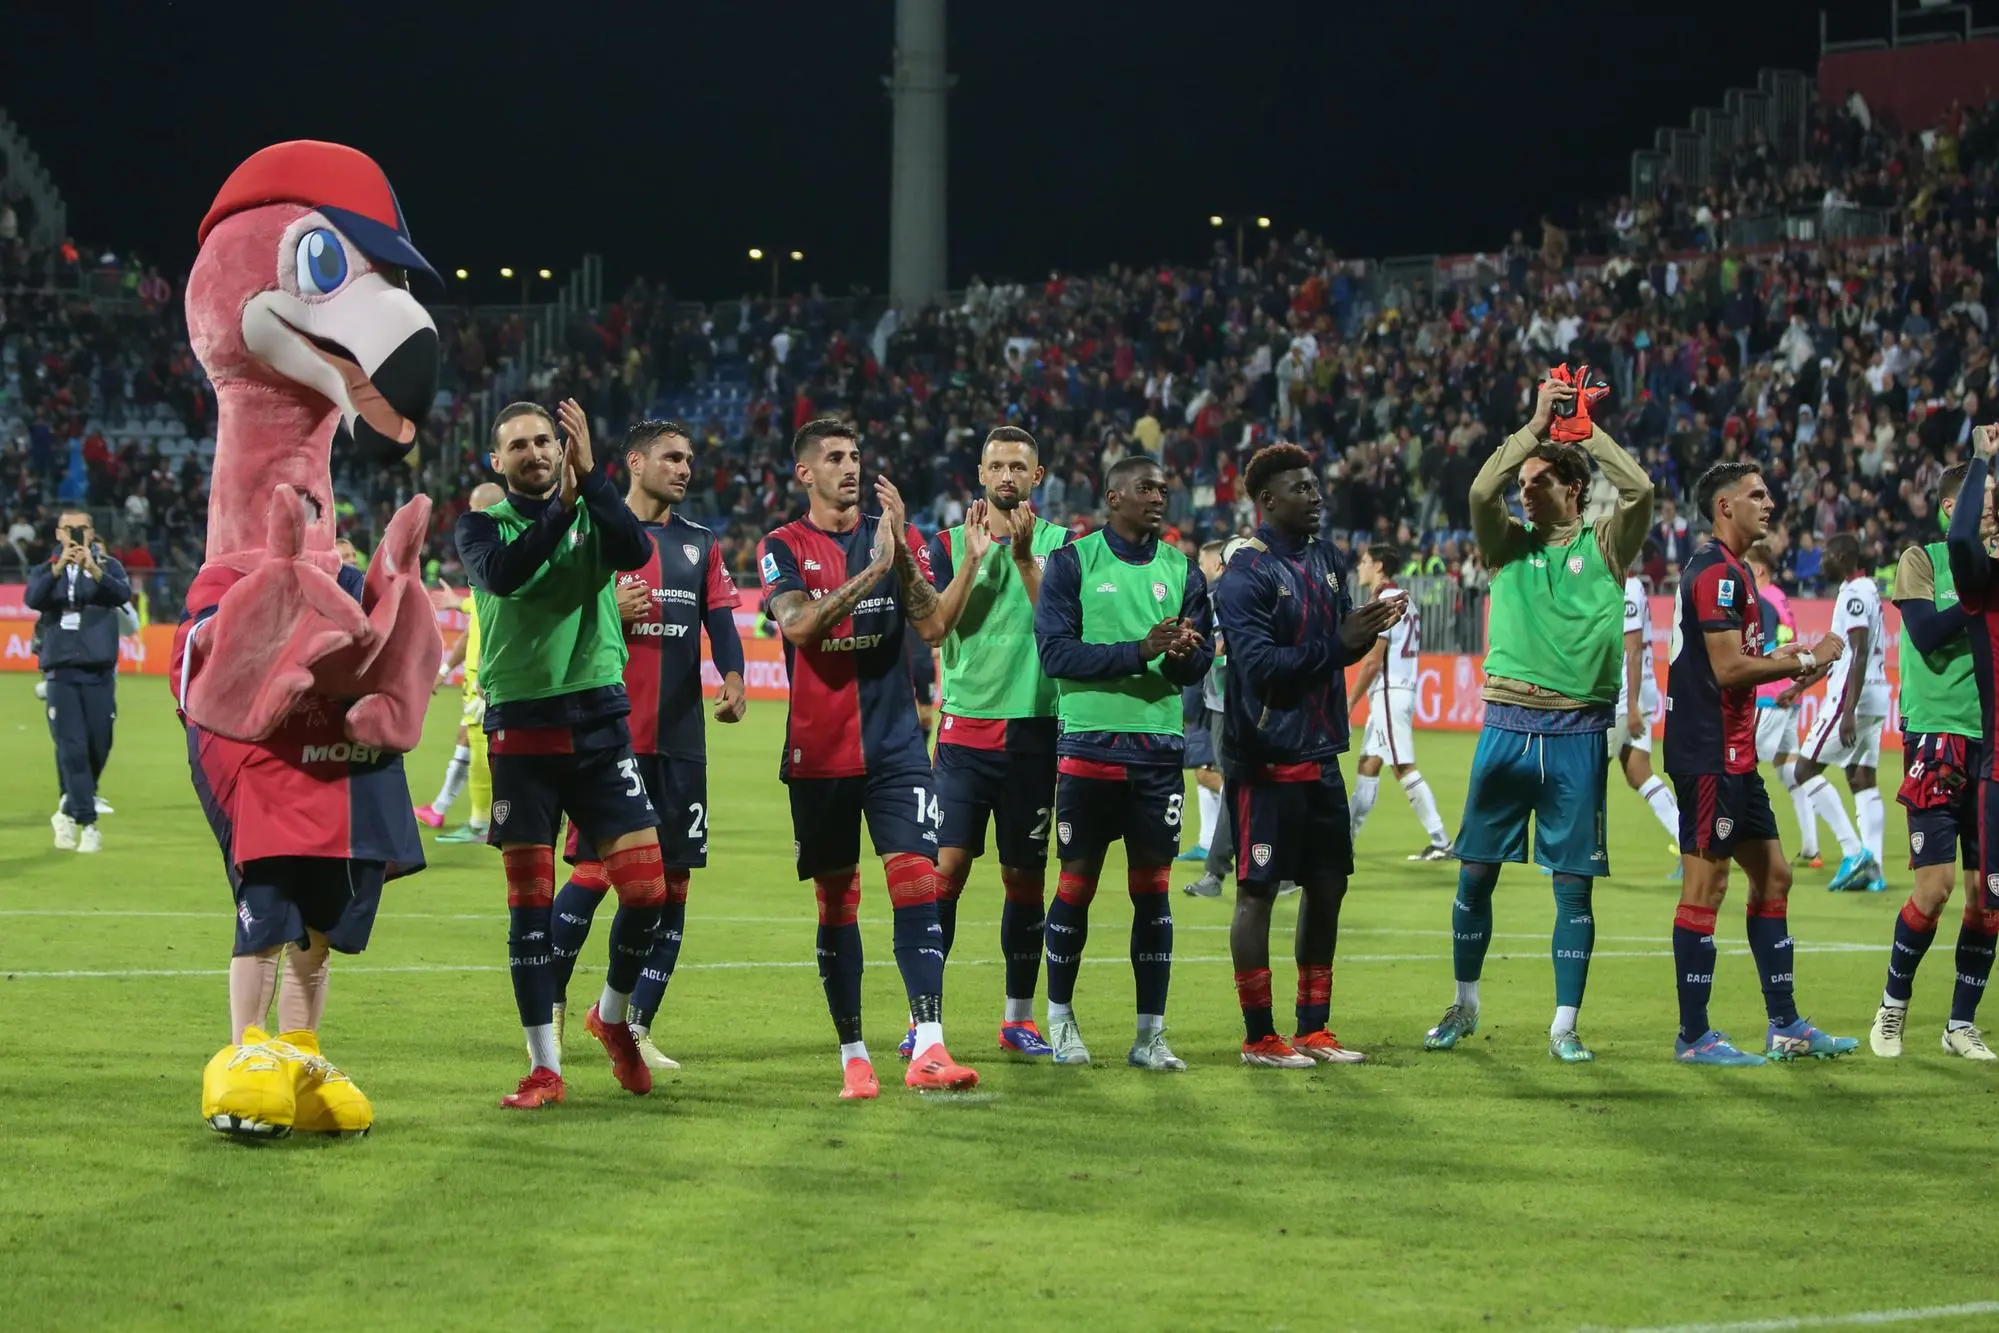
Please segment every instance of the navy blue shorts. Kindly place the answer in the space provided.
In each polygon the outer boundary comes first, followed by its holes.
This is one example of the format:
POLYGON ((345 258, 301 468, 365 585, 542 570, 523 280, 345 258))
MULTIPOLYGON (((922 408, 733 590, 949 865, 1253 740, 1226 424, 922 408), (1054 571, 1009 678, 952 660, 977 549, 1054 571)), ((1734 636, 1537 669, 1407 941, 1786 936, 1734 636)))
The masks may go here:
POLYGON ((230 874, 237 921, 233 950, 235 957, 265 952, 289 943, 308 949, 310 930, 327 936, 331 949, 352 955, 363 951, 369 941, 386 875, 386 865, 378 861, 286 856, 254 859, 230 874))
POLYGON ((1353 874, 1351 823, 1347 793, 1337 763, 1312 763, 1269 768, 1257 781, 1227 780, 1224 795, 1234 820, 1238 884, 1271 885, 1287 880, 1316 884, 1353 874))
POLYGON ((1708 774, 1671 777, 1680 812, 1679 842, 1682 853, 1718 858, 1732 858, 1740 842, 1779 841, 1778 827, 1760 773, 1708 774))
POLYGON ((921 768, 893 774, 832 778, 791 778, 787 783, 794 834, 797 871, 800 881, 859 864, 861 823, 864 817, 878 858, 908 853, 936 860, 941 810, 931 772, 921 768))
POLYGON ((488 840, 492 845, 521 844, 556 846, 565 813, 583 836, 600 845, 637 830, 656 827, 661 823, 632 747, 624 717, 574 726, 500 729, 488 734, 492 788, 492 819, 488 840))
MULTIPOLYGON (((676 759, 656 754, 634 755, 647 793, 660 819, 658 837, 663 865, 674 868, 697 869, 706 867, 709 819, 706 763, 698 760, 676 759)), ((581 860, 602 860, 595 844, 571 821, 563 856, 571 865, 581 860)))
POLYGON ((1053 752, 1025 753, 978 749, 955 744, 939 744, 934 760, 934 779, 942 816, 938 839, 940 847, 964 849, 975 859, 985 853, 987 820, 993 823, 1000 865, 1013 868, 1045 868, 1056 790, 1056 760, 1053 752))
POLYGON ((1969 738, 1947 733, 1904 733, 1905 777, 1896 798, 1906 810, 1911 869, 1960 863, 1966 869, 1980 869, 1979 804, 1976 746, 1969 738))
POLYGON ((1062 862, 1099 861, 1112 841, 1124 840, 1128 862, 1136 867, 1169 865, 1178 852, 1185 787, 1181 768, 1156 764, 1117 765, 1067 758, 1059 760, 1055 802, 1058 856, 1062 862))

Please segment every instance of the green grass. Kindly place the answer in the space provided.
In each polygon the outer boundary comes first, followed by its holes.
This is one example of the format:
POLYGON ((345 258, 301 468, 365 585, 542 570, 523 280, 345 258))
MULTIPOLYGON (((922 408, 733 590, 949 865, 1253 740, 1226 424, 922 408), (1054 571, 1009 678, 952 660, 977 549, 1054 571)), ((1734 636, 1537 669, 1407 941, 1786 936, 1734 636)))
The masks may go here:
MULTIPOLYGON (((1175 1078, 1121 1065, 1133 1006, 1120 895, 1105 894, 1077 1004, 1103 1064, 1079 1071, 1003 1064, 990 1051, 999 1002, 997 869, 981 862, 965 902, 947 998, 954 1051, 983 1070, 976 1098, 922 1101, 893 1086, 876 1105, 839 1104, 832 1035, 812 965, 812 895, 792 879, 785 800, 774 777, 780 707, 757 704, 744 727, 714 730, 712 869, 696 875, 682 968, 671 988, 660 1041, 687 1066, 644 1100, 618 1093, 594 1048, 571 1041, 571 1101, 538 1115, 503 1114, 494 1103, 525 1070, 506 974, 498 859, 484 848, 437 848, 429 872, 392 887, 368 954, 336 964, 325 1045, 376 1102, 379 1128, 367 1141, 237 1147, 197 1118, 200 1067, 224 1039, 230 915, 216 850, 194 802, 165 686, 153 678, 125 682, 102 855, 89 860, 48 847, 53 768, 29 675, 0 677, 0 1117, 0 1264, 9 1329, 282 1327, 413 1328, 781 1327, 1562 1329, 1812 1316, 1990 1300, 1999 1294, 1976 1221, 1988 1212, 1999 1078, 1936 1050, 1950 979, 1954 911, 1920 979, 1906 1058, 1738 1071, 1687 1070, 1671 1063, 1670 857, 1648 810, 1621 786, 1611 793, 1612 879, 1598 888, 1599 950, 1583 1027, 1600 1062, 1570 1069, 1547 1058, 1549 888, 1531 869, 1502 879, 1482 1031, 1466 1050, 1426 1055, 1419 1038, 1449 998, 1450 867, 1405 863, 1421 835, 1392 782, 1365 832, 1335 974, 1335 1027, 1371 1064, 1303 1075, 1243 1069, 1226 949, 1228 902, 1181 898, 1171 1038, 1193 1068, 1175 1078)), ((1793 913, 1803 1007, 1834 1032, 1865 1033, 1907 874, 1887 896, 1827 896, 1823 873, 1801 872, 1793 913)), ((1715 1021, 1759 1041, 1762 1012, 1737 913, 1725 912, 1715 1021)), ((1462 800, 1470 737, 1425 734, 1423 765, 1452 819, 1462 800)), ((901 995, 892 965, 868 972, 869 1038, 891 1077, 901 995)), ((410 771, 420 799, 435 790, 456 714, 441 701, 410 771)), ((880 874, 871 866, 862 911, 873 960, 889 962, 880 874)), ((578 985, 601 976, 601 926, 578 985)))

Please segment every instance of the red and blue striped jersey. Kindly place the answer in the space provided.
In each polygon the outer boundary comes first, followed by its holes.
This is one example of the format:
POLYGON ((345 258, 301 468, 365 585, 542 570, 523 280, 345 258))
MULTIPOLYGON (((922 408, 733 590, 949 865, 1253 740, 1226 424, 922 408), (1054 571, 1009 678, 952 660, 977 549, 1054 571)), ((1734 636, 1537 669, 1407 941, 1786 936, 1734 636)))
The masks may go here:
POLYGON ((633 752, 696 761, 706 759, 700 636, 705 623, 713 640, 726 636, 728 643, 713 643, 718 669, 741 670, 741 643, 730 612, 740 603, 737 590, 723 563, 717 534, 676 514, 664 524, 644 524, 652 549, 644 567, 619 577, 620 586, 641 581, 651 592, 651 604, 645 618, 622 624, 628 655, 623 678, 631 709, 629 723, 633 752))
MULTIPOLYGON (((232 741, 181 719, 186 728, 192 778, 203 807, 232 868, 266 857, 289 856, 373 860, 388 863, 391 878, 425 866, 400 753, 355 744, 345 735, 344 720, 353 702, 309 693, 300 699, 270 736, 259 742, 232 741)), ((190 587, 170 658, 170 684, 178 709, 195 674, 201 669, 201 635, 229 588, 246 576, 236 570, 213 565, 203 568, 190 587)), ((364 580, 360 571, 343 567, 338 576, 342 588, 361 601, 364 580)))
POLYGON ((1709 656, 1706 635, 1717 630, 1737 633, 1744 656, 1763 655, 1763 622, 1756 582, 1746 566, 1720 542, 1711 539, 1695 552, 1682 571, 1670 651, 1663 763, 1669 776, 1754 773, 1756 766, 1756 687, 1725 688, 1720 685, 1709 656))
MULTIPOLYGON (((800 647, 784 640, 790 698, 780 775, 785 779, 845 777, 929 769, 929 756, 916 710, 915 693, 904 639, 907 629, 896 572, 892 568, 852 611, 816 643, 800 647)), ((815 600, 828 596, 868 567, 881 517, 864 513, 852 531, 828 532, 803 519, 779 527, 760 543, 759 564, 765 607, 781 593, 798 591, 815 600)), ((927 547, 912 525, 904 536, 924 578, 930 577, 927 547)))

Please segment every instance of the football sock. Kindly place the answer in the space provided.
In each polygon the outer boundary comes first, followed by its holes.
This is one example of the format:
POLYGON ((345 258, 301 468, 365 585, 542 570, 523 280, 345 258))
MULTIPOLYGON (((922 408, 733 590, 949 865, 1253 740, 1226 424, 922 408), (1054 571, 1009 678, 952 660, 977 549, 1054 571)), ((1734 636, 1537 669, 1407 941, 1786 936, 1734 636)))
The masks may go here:
POLYGON ((1939 919, 1935 916, 1925 916, 1912 896, 1902 908, 1895 922, 1883 1003, 1903 1007, 1908 1006, 1916 973, 1937 932, 1939 919))
POLYGON ((1639 788, 1639 794, 1646 802, 1672 839, 1678 841, 1680 830, 1680 817, 1677 802, 1671 789, 1663 779, 1655 775, 1639 788))
POLYGON ((1550 1036, 1554 1037, 1563 1033, 1574 1033, 1579 1019, 1579 1006, 1565 1005, 1557 1005, 1550 1029, 1550 1036))
POLYGON ((1169 867, 1129 867, 1128 890, 1134 910, 1130 938, 1130 955, 1135 979, 1137 1011, 1141 1017, 1164 1015, 1170 981, 1173 940, 1173 922, 1170 910, 1169 867))
POLYGON ((546 1068, 559 1075, 561 1071, 561 1059, 560 1046, 556 1038, 553 1022, 529 1026, 524 1029, 532 1068, 546 1068))
POLYGON ((1200 831, 1197 847, 1205 849, 1210 847, 1217 828, 1217 824, 1222 804, 1222 792, 1201 786, 1197 788, 1200 817, 1200 831))
POLYGON ((947 960, 954 944, 959 901, 964 887, 963 880, 954 881, 940 873, 937 877, 936 911, 939 931, 939 950, 947 960))
POLYGON ((1788 930, 1786 901, 1749 902, 1746 927, 1750 948, 1759 973, 1768 1017, 1771 1023, 1780 1026, 1796 1022, 1798 1015, 1793 994, 1794 942, 1788 930))
POLYGON ((860 895, 859 869, 814 877, 818 912, 816 951, 822 985, 839 1040, 844 1046, 861 1042, 861 1012, 862 944, 857 918, 860 895))
POLYGON ((940 931, 937 903, 941 883, 933 862, 923 856, 905 853, 887 857, 883 865, 892 907, 892 948, 915 1022, 937 1021, 943 989, 944 954, 939 945, 940 931))
POLYGON ((229 969, 229 990, 232 1043, 241 1045, 244 1029, 249 1026, 263 1027, 266 1023, 277 984, 278 954, 274 952, 232 957, 229 969))
POLYGON ((1801 784, 1799 790, 1810 802, 1815 813, 1833 832, 1840 846, 1842 857, 1850 856, 1862 849, 1862 843, 1835 790, 1822 773, 1801 784))
POLYGON ((460 744, 455 749, 438 796, 432 801, 432 809, 441 814, 445 813, 456 800, 463 790, 469 777, 471 754, 469 746, 460 744))
POLYGON ((682 942, 690 875, 685 868, 668 868, 665 877, 666 897, 654 932, 652 948, 632 993, 630 1020, 634 1025, 651 1027, 676 966, 682 942))
POLYGON ((1885 810, 1882 796, 1879 788, 1868 788, 1854 794, 1857 822, 1862 844, 1877 862, 1882 862, 1884 853, 1885 810))
POLYGON ((1713 934, 1716 918, 1716 910, 1681 903, 1675 915, 1672 940, 1680 1015, 1680 1038, 1690 1043, 1698 1040, 1708 1029, 1708 1004, 1712 988, 1717 952, 1713 934))
POLYGON ((1235 986, 1243 1018, 1247 1042, 1252 1042, 1275 1035, 1272 1011, 1272 974, 1268 966, 1234 973, 1235 986))
MULTIPOLYGON (((553 895, 553 849, 548 846, 529 846, 503 850, 502 855, 508 889, 510 974, 520 1020, 525 1029, 550 1028, 552 1049, 552 1014, 557 995, 554 957, 550 942, 553 895)), ((536 1056, 535 1063, 559 1071, 559 1064, 536 1056)))
POLYGON ((1043 871, 1005 868, 1001 871, 1004 894, 1000 924, 1000 940, 1004 961, 1004 993, 1007 1005, 1006 1016, 1009 1022, 1032 1021, 1040 967, 1043 939, 1045 885, 1043 871))
POLYGON ((470 803, 469 824, 476 829, 484 829, 489 825, 492 796, 490 766, 483 737, 472 746, 474 753, 467 786, 470 803))
POLYGON ((1056 897, 1048 909, 1045 926, 1045 951, 1051 1022, 1055 1018, 1057 1004, 1066 1012, 1072 1000, 1082 954, 1087 943, 1089 907, 1097 888, 1097 875, 1083 876, 1064 871, 1059 874, 1056 897))
POLYGON ((1976 903, 1967 903, 1956 947, 1956 976, 1949 1019, 1954 1026, 1971 1025, 1975 1020, 1977 1008, 1994 966, 1995 941, 1999 941, 1999 912, 1985 910, 1976 903))
POLYGON ((857 1039, 851 1042, 841 1042, 839 1049, 839 1057, 843 1071, 847 1062, 854 1059, 871 1062, 865 1043, 857 1039))
POLYGON ((1412 808, 1433 846, 1443 847, 1449 844, 1449 839, 1432 790, 1419 771, 1413 769, 1401 778, 1401 784, 1412 808))
POLYGON ((294 945, 287 948, 285 954, 285 980, 277 999, 278 1027, 281 1032, 304 1030, 317 1031, 324 1010, 329 973, 328 948, 301 951, 294 945))
POLYGON ((554 899, 549 942, 553 957, 555 995, 559 998, 565 996, 577 959, 590 931, 594 916, 611 884, 602 861, 583 860, 573 867, 569 878, 554 899))
POLYGON ((1299 966, 1295 1007, 1296 1031, 1300 1035, 1324 1030, 1329 1023, 1332 970, 1330 964, 1304 964, 1299 966))
POLYGON ((607 982, 602 992, 597 1008, 600 1021, 607 1024, 613 1024, 629 1021, 630 992, 616 990, 607 982))
POLYGON ((1578 1007, 1583 1001, 1595 935, 1592 902, 1593 880, 1558 871, 1553 877, 1556 914, 1552 938, 1552 951, 1557 1006, 1578 1007))
POLYGON ((1499 865, 1464 861, 1461 865, 1458 888, 1452 907, 1453 954, 1454 976, 1460 982, 1475 982, 1481 978, 1484 957, 1489 946, 1492 927, 1491 899, 1499 876, 1499 865))
POLYGON ((1817 858, 1820 853, 1818 842, 1818 822, 1815 805, 1810 795, 1799 788, 1795 788, 1790 792, 1795 816, 1800 827, 1800 859, 1807 861, 1817 858))
POLYGON ((1136 1037, 1142 1041, 1149 1035, 1164 1030, 1165 1022, 1163 1015, 1140 1012, 1136 1017, 1136 1037))
POLYGON ((1357 836, 1377 801, 1379 780, 1378 776, 1357 776, 1349 803, 1351 836, 1357 836))

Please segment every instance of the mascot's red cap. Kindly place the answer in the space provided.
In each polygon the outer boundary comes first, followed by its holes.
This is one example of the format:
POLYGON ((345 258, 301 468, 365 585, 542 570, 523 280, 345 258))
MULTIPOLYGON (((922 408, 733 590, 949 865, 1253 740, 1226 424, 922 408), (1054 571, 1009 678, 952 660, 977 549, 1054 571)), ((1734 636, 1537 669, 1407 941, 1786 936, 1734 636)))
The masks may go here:
POLYGON ((321 212, 370 259, 438 276, 413 244, 396 196, 380 166, 370 156, 350 147, 316 140, 297 140, 276 144, 256 152, 230 174, 199 227, 197 240, 200 245, 218 223, 234 213, 267 204, 285 202, 303 205, 321 212))

